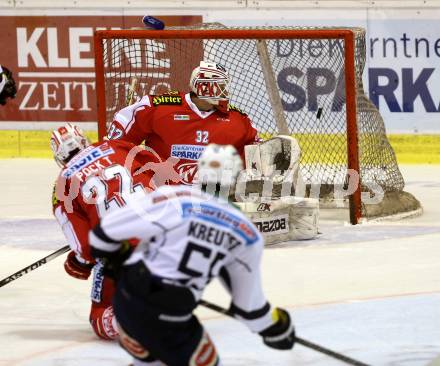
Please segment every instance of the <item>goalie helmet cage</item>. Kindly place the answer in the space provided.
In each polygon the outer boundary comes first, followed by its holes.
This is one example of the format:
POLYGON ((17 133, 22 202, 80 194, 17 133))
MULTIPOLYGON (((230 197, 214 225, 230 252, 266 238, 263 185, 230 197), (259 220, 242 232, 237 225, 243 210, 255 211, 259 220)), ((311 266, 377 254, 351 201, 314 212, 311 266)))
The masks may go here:
POLYGON ((128 96, 138 98, 143 95, 164 93, 170 90, 189 91, 189 77, 193 68, 202 60, 213 60, 225 66, 231 76, 230 103, 248 114, 264 140, 278 134, 290 134, 298 140, 302 151, 300 169, 309 195, 316 195, 317 186, 320 200, 326 206, 340 196, 334 193, 347 188, 348 169, 359 174, 360 183, 349 196, 350 222, 355 225, 361 218, 374 219, 386 216, 403 217, 422 213, 420 203, 410 194, 403 191, 404 181, 398 167, 394 152, 387 139, 383 120, 379 112, 363 91, 362 76, 365 60, 365 30, 358 28, 310 28, 280 27, 230 28, 214 22, 188 27, 174 27, 164 31, 144 30, 101 30, 95 32, 95 56, 99 138, 103 138, 115 112, 124 107, 128 96), (384 191, 383 199, 378 203, 367 202, 370 197, 375 197, 378 186, 384 191), (137 90, 130 90, 130 85, 135 85, 137 90))

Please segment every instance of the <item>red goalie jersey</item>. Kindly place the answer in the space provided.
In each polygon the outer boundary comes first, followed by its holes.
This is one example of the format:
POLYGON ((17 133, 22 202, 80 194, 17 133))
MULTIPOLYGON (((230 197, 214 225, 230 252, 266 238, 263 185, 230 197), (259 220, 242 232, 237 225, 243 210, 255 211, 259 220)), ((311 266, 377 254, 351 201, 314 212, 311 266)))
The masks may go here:
POLYGON ((96 225, 108 212, 125 204, 127 200, 144 195, 146 191, 151 191, 150 181, 153 173, 145 168, 148 163, 152 164, 152 157, 149 153, 137 146, 124 141, 106 141, 93 144, 81 151, 70 160, 57 178, 53 196, 53 208, 55 216, 60 224, 72 250, 86 261, 94 261, 91 256, 87 237, 88 231, 96 225))
POLYGON ((259 138, 256 131, 247 115, 232 106, 226 114, 214 109, 210 111, 200 111, 192 101, 190 94, 182 94, 178 92, 170 92, 170 93, 157 96, 145 96, 138 102, 121 110, 116 113, 108 134, 108 139, 122 139, 138 145, 145 140, 146 146, 159 156, 162 161, 168 160, 169 166, 173 166, 180 177, 180 183, 189 184, 195 182, 197 170, 197 161, 201 154, 209 143, 224 145, 232 144, 244 158, 244 146, 258 142, 259 138))

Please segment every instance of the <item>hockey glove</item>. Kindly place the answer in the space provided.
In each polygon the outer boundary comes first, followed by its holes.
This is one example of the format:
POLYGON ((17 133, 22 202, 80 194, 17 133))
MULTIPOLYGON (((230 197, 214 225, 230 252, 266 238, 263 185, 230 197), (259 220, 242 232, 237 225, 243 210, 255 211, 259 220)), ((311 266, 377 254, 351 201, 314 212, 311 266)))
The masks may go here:
POLYGON ((10 98, 15 98, 17 91, 15 82, 12 76, 12 72, 6 68, 0 65, 0 104, 2 105, 6 104, 7 99, 10 98))
POLYGON ((109 253, 104 257, 100 258, 103 265, 103 275, 109 277, 116 281, 119 278, 123 263, 128 259, 134 249, 128 241, 123 241, 120 248, 117 252, 113 253, 109 253))
POLYGON ((272 315, 274 319, 275 323, 269 327, 259 333, 262 336, 264 344, 272 348, 283 350, 288 350, 292 349, 295 342, 295 331, 288 312, 283 309, 275 308, 272 315))
POLYGON ((70 251, 64 263, 64 268, 67 273, 71 276, 78 279, 84 280, 88 279, 95 264, 85 261, 80 261, 77 257, 74 251, 70 251))

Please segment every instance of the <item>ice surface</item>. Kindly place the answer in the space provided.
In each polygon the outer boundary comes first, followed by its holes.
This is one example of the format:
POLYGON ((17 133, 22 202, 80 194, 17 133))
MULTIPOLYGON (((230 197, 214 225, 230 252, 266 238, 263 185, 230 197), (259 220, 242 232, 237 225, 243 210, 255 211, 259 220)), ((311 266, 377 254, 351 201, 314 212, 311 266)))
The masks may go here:
MULTIPOLYGON (((421 200, 425 212, 423 216, 398 222, 385 222, 352 227, 341 221, 322 221, 320 238, 313 241, 290 243, 266 250, 263 260, 263 282, 267 296, 275 304, 290 309, 299 336, 333 350, 372 365, 394 365, 411 366, 426 365, 440 353, 440 166, 407 166, 403 170, 408 190, 421 200)), ((129 365, 130 357, 114 343, 96 340, 88 324, 90 283, 67 277, 62 268, 63 256, 0 288, 0 366, 104 366, 129 365)), ((0 180, 0 189, 4 194, 0 208, 0 280, 65 245, 62 233, 51 216, 50 199, 52 184, 57 174, 57 167, 49 160, 17 160, 0 160, 0 169, 4 174, 0 180)), ((200 307, 197 313, 210 333, 220 352, 224 366, 265 365, 343 365, 327 356, 299 345, 292 351, 282 352, 269 349, 240 323, 200 307)), ((217 282, 206 290, 205 298, 226 307, 229 299, 217 282)))

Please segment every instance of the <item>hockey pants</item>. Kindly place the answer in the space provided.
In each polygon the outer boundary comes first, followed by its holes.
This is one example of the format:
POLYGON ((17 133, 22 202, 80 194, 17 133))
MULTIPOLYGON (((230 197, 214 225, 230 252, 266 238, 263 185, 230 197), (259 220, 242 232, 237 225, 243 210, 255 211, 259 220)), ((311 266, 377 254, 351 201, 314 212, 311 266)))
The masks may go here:
POLYGON ((120 332, 120 343, 132 356, 148 365, 158 360, 169 366, 219 366, 219 360, 216 350, 208 335, 198 320, 192 313, 197 304, 191 291, 187 288, 165 284, 151 274, 141 261, 135 264, 125 267, 117 284, 113 305, 120 332))

